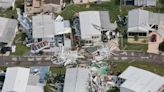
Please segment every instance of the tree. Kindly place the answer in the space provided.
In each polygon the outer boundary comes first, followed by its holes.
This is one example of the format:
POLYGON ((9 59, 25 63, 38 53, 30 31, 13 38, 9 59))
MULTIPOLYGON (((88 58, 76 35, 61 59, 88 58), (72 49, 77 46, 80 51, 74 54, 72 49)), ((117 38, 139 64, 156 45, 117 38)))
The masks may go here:
POLYGON ((164 52, 164 41, 160 43, 159 46, 159 50, 164 52))
POLYGON ((123 16, 119 16, 119 20, 117 20, 117 26, 118 26, 117 30, 121 32, 120 33, 124 36, 123 37, 127 38, 127 20, 128 22, 127 17, 123 16))
POLYGON ((16 0, 16 6, 15 4, 16 7, 21 9, 24 10, 24 0, 16 0))
POLYGON ((159 3, 164 4, 164 0, 159 0, 159 3))

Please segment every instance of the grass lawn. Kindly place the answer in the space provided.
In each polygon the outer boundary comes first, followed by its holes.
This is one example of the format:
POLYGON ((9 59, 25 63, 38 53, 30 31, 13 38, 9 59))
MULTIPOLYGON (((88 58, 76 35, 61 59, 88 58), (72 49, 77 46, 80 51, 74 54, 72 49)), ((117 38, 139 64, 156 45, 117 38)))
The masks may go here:
POLYGON ((119 6, 117 5, 116 4, 115 0, 111 1, 113 2, 105 2, 101 4, 90 4, 90 7, 88 8, 86 8, 86 5, 67 5, 66 7, 61 14, 65 19, 71 19, 75 13, 77 13, 81 11, 95 10, 108 11, 109 11, 110 15, 112 21, 114 21, 119 13, 119 6))
POLYGON ((20 32, 20 33, 17 34, 14 40, 14 42, 16 46, 16 52, 15 53, 11 53, 11 55, 20 55, 20 56, 24 54, 30 50, 30 48, 28 48, 28 47, 24 45, 22 41, 23 41, 24 41, 25 37, 25 34, 20 32), (19 43, 15 42, 19 39, 19 41, 20 41, 22 42, 17 42, 19 43))
POLYGON ((114 88, 108 91, 106 92, 119 92, 121 91, 117 88, 114 88))
MULTIPOLYGON (((122 6, 121 9, 122 10, 120 13, 120 9, 119 0, 112 0, 109 2, 105 2, 101 4, 95 4, 91 3, 89 8, 86 8, 86 4, 82 5, 75 5, 71 4, 70 6, 70 4, 66 5, 65 9, 60 13, 65 19, 70 19, 74 16, 73 15, 81 11, 95 10, 108 11, 109 11, 110 17, 112 22, 113 22, 117 19, 117 15, 127 15, 129 10, 136 8, 139 8, 135 6, 122 6)), ((152 11, 156 12, 158 11, 160 12, 164 12, 163 6, 162 8, 152 7, 146 7, 143 9, 152 11)))
POLYGON ((17 15, 16 10, 8 9, 6 10, 4 10, 0 11, 0 17, 10 18, 15 19, 17 18, 17 15))
POLYGON ((66 69, 64 68, 66 67, 50 67, 50 71, 55 74, 59 75, 60 74, 65 74, 66 69))
POLYGON ((119 62, 113 62, 114 66, 115 64, 116 66, 112 68, 112 71, 115 73, 119 72, 123 72, 128 66, 133 66, 143 69, 147 70, 160 75, 163 76, 164 76, 164 66, 152 63, 145 62, 141 61, 121 61, 119 62))
POLYGON ((126 38, 125 40, 124 38, 124 44, 125 48, 123 49, 128 50, 132 50, 141 51, 145 51, 146 52, 148 48, 148 44, 142 44, 132 43, 128 43, 126 38))
POLYGON ((125 50, 131 50, 142 51, 146 52, 148 48, 148 44, 136 44, 128 43, 126 38, 123 38, 123 47, 121 47, 121 37, 119 41, 120 47, 120 49, 125 50))
POLYGON ((148 44, 134 44, 128 43, 126 44, 127 48, 126 46, 125 50, 132 50, 141 51, 145 51, 146 52, 148 48, 148 44))
POLYGON ((30 50, 31 49, 27 47, 21 43, 17 43, 16 46, 16 52, 15 53, 11 53, 11 55, 16 55, 20 56, 24 54, 30 50))

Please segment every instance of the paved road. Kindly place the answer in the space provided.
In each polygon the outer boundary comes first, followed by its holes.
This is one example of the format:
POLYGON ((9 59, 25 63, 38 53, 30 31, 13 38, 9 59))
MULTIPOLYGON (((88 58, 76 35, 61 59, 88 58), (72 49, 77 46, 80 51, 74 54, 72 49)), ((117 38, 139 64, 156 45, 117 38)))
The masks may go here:
MULTIPOLYGON (((51 61, 51 57, 46 57, 36 56, 38 57, 30 56, 28 57, 24 56, 20 57, 22 56, 0 56, 0 66, 57 66, 59 65, 54 65, 51 61)), ((118 61, 123 60, 136 60, 148 62, 160 64, 164 65, 164 56, 153 54, 146 53, 142 52, 135 52, 129 51, 131 52, 126 52, 120 51, 122 52, 114 52, 117 54, 112 55, 110 59, 113 60, 117 61, 118 59, 118 61)))
POLYGON ((154 63, 163 64, 164 66, 164 56, 156 54, 147 53, 143 52, 138 52, 128 51, 126 52, 122 51, 120 52, 116 52, 116 54, 114 54, 111 58, 111 59, 116 60, 136 60, 149 62, 154 63))
POLYGON ((19 66, 17 65, 22 66, 58 66, 53 64, 52 63, 50 59, 50 57, 27 57, 13 56, 0 56, 0 66, 19 66))

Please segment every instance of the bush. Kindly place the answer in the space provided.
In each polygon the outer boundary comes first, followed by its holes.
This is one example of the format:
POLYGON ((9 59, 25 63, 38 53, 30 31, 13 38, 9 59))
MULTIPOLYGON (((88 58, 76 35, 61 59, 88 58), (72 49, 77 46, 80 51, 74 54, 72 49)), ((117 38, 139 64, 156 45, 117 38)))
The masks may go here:
POLYGON ((138 35, 135 35, 134 38, 135 41, 138 41, 139 37, 138 39, 138 35))
POLYGON ((164 52, 164 41, 160 43, 159 46, 159 50, 164 52))

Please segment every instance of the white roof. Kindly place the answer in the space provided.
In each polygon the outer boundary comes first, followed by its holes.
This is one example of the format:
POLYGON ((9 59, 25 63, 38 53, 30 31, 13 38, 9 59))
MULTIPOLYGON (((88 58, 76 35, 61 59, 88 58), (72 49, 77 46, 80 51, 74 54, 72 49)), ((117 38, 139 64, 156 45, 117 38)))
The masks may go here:
POLYGON ((93 27, 93 24, 104 28, 107 29, 108 29, 110 24, 109 13, 106 11, 82 11, 84 12, 79 12, 80 24, 81 31, 81 35, 82 39, 91 39, 93 35, 94 36, 98 36, 96 35, 100 36, 101 34, 101 32, 93 27))
POLYGON ((10 67, 12 68, 7 68, 7 72, 6 72, 4 84, 2 90, 2 92, 26 92, 26 89, 28 81, 30 71, 31 70, 27 68, 15 67, 10 67))
POLYGON ((9 8, 13 5, 15 4, 15 0, 0 0, 0 7, 5 8, 9 8))
POLYGON ((48 15, 36 15, 38 16, 34 16, 32 17, 32 21, 33 25, 32 23, 33 27, 33 37, 36 38, 44 38, 53 37, 54 35, 52 34, 55 34, 54 20, 52 16, 48 15))
POLYGON ((71 33, 71 29, 70 26, 69 21, 55 21, 55 30, 56 34, 60 34, 71 33))
POLYGON ((131 66, 130 66, 118 77, 125 79, 125 82, 120 86, 126 88, 127 88, 135 92, 157 92, 164 83, 164 78, 158 75, 148 71, 141 69, 131 66))
POLYGON ((136 27, 128 28, 128 32, 138 32, 138 30, 141 32, 147 32, 149 28, 147 27, 149 26, 140 26, 136 27))
POLYGON ((145 10, 139 9, 134 9, 128 12, 128 32, 132 32, 134 28, 135 31, 136 27, 138 29, 140 28, 138 27, 143 28, 138 31, 143 31, 147 30, 148 32, 149 28, 150 30, 149 25, 154 25, 152 24, 157 25, 161 24, 159 23, 164 23, 164 14, 150 12, 145 10))
POLYGON ((0 17, 0 42, 3 42, 10 43, 10 46, 15 36, 16 32, 15 33, 18 23, 16 20, 12 19, 11 19, 0 17))
POLYGON ((44 91, 43 87, 40 86, 28 85, 26 89, 26 92, 44 92, 44 91))
POLYGON ((156 6, 156 0, 134 0, 135 5, 138 6, 156 6))
POLYGON ((9 2, 14 2, 14 0, 0 0, 0 2, 4 3, 9 2))
POLYGON ((32 17, 33 25, 33 38, 50 38, 55 37, 53 36, 59 33, 63 32, 69 29, 70 29, 69 21, 55 21, 55 19, 50 15, 36 15, 38 16, 34 16, 32 17))
POLYGON ((64 91, 62 92, 88 92, 88 85, 90 70, 85 68, 70 68, 66 70, 66 73, 64 87, 64 91))
MULTIPOLYGON (((130 31, 129 28, 134 28, 138 27, 143 26, 147 26, 149 19, 148 15, 149 17, 149 12, 144 10, 139 9, 135 9, 128 12, 128 31, 130 31)), ((136 28, 138 29, 140 28, 136 28)))

